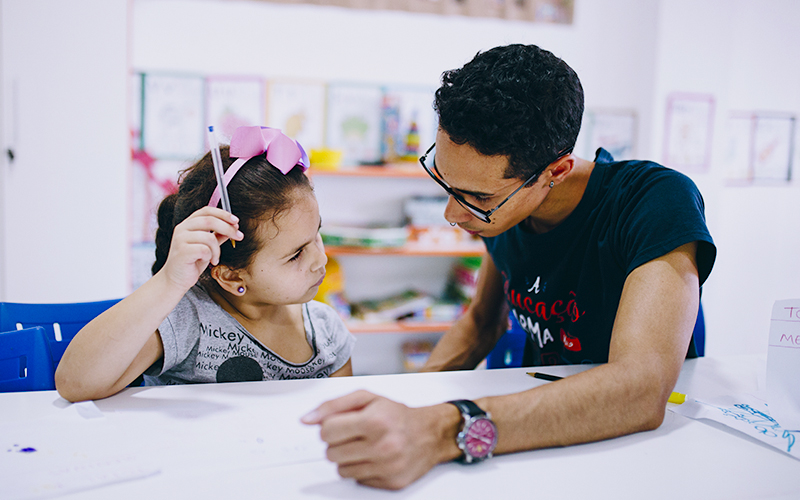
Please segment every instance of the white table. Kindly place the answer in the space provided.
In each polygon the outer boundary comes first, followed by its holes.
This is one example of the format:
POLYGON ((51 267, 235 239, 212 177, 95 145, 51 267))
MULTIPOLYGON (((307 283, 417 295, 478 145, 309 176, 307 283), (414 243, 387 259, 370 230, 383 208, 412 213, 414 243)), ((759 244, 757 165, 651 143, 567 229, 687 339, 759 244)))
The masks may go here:
MULTIPOLYGON (((35 428, 43 434, 31 459, 51 453, 61 457, 75 447, 77 460, 93 460, 99 450, 132 469, 143 465, 148 476, 73 493, 62 498, 92 499, 201 498, 270 499, 317 498, 326 499, 387 498, 395 499, 498 498, 540 499, 561 498, 711 499, 800 498, 800 461, 724 427, 697 421, 667 411, 664 423, 657 430, 589 444, 499 456, 472 467, 454 463, 439 465, 416 483, 398 493, 372 489, 338 477, 335 466, 325 460, 317 429, 299 424, 297 419, 322 401, 364 388, 413 406, 520 391, 545 383, 524 374, 531 369, 498 370, 419 374, 128 389, 115 396, 89 405, 70 405, 54 392, 0 394, 0 438, 6 447, 11 435, 35 428), (80 416, 99 408, 97 419, 80 416)), ((765 359, 754 357, 687 360, 675 390, 697 398, 756 391, 763 376, 765 359)), ((543 368, 551 374, 568 375, 586 368, 581 366, 543 368)), ((0 450, 8 458, 19 450, 0 450)), ((27 440, 13 444, 27 447, 27 440)))

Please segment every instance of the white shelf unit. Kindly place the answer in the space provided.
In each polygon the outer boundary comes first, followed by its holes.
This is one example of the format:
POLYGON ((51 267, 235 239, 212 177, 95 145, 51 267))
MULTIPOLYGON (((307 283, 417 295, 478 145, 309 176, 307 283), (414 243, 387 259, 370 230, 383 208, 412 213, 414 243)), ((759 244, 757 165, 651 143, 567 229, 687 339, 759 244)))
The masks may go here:
MULTIPOLYGON (((383 224, 397 226, 403 222, 403 203, 406 198, 417 195, 430 196, 443 194, 441 188, 428 177, 417 163, 373 167, 348 167, 333 171, 310 169, 310 173, 320 206, 323 223, 354 225, 383 224)), ((404 247, 371 249, 327 246, 326 251, 329 256, 338 259, 344 272, 346 294, 350 301, 382 298, 410 289, 417 289, 437 297, 442 295, 452 267, 459 257, 484 255, 481 243, 444 248, 423 248, 411 242, 404 247)), ((382 324, 353 323, 348 326, 358 339, 353 356, 354 374, 371 374, 398 373, 403 371, 402 343, 412 340, 426 340, 436 342, 449 327, 450 322, 395 322, 382 324)))

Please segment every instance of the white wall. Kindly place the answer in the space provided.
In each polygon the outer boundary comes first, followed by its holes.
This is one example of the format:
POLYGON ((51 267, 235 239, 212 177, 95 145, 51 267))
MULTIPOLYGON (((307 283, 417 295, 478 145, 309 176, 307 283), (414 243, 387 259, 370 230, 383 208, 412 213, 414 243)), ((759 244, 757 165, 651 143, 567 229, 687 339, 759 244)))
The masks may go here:
POLYGON ((177 71, 206 74, 234 74, 313 79, 327 81, 347 81, 437 86, 443 70, 460 67, 479 51, 510 43, 533 43, 543 46, 568 62, 582 78, 588 105, 594 107, 636 109, 640 112, 640 150, 647 151, 650 131, 656 40, 652 35, 657 29, 658 0, 595 0, 578 2, 573 25, 567 26, 481 18, 386 11, 358 10, 335 7, 279 4, 251 1, 133 0, 133 38, 131 60, 134 69, 142 71, 177 71))
POLYGON ((107 299, 122 296, 128 290, 127 217, 127 178, 130 155, 126 111, 128 73, 127 48, 128 3, 124 0, 2 0, 2 54, 1 111, 2 123, 0 181, 0 248, 0 300, 24 302, 62 302, 107 299), (13 148, 16 157, 11 163, 4 152, 13 148))
MULTIPOLYGON (((235 74, 383 83, 436 84, 442 71, 462 65, 479 50, 506 43, 537 43, 572 64, 584 83, 587 107, 636 109, 640 118, 638 156, 661 161, 666 98, 673 91, 713 93, 717 102, 713 163, 708 174, 691 174, 705 195, 709 225, 719 247, 718 262, 704 290, 708 329, 708 354, 765 352, 770 305, 775 299, 800 296, 797 252, 800 234, 798 182, 785 186, 730 187, 724 181, 723 148, 725 119, 729 110, 770 110, 800 113, 800 66, 796 61, 800 42, 795 34, 800 26, 800 2, 781 0, 577 0, 573 26, 556 26, 485 19, 244 1, 176 1, 130 0, 130 68, 139 71, 179 71, 203 74, 235 74)), ((59 280, 52 266, 29 270, 30 279, 51 279, 57 287, 75 279, 59 280)), ((62 131, 74 143, 120 139, 115 137, 84 137, 79 131, 62 131)), ((115 276, 126 271, 120 261, 125 258, 116 251, 106 256, 115 276)), ((76 9, 63 14, 65 27, 84 14, 76 9)), ((108 202, 112 214, 122 212, 125 199, 108 202)), ((63 217, 73 213, 74 207, 65 206, 63 217)), ((48 228, 46 220, 36 221, 37 227, 48 228)), ((6 212, 6 220, 21 214, 6 212)))
MULTIPOLYGON (((800 297, 800 183, 773 185, 736 186, 726 182, 725 148, 727 117, 731 111, 783 111, 800 115, 800 40, 794 35, 800 28, 800 3, 793 0, 667 0, 660 2, 652 149, 652 159, 663 159, 663 137, 667 94, 676 91, 711 93, 717 102, 711 168, 707 174, 692 174, 704 195, 709 226, 718 248, 716 265, 704 289, 703 301, 708 331, 707 354, 766 353, 771 310, 774 300, 800 297)), ((794 178, 800 175, 798 141, 795 137, 794 178)))

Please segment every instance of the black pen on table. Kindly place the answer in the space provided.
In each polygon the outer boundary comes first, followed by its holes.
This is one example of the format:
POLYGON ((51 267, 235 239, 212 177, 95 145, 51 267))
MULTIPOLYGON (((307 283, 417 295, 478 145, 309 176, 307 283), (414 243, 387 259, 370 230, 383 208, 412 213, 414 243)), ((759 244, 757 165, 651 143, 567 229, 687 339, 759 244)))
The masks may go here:
MULTIPOLYGON (((548 381, 554 381, 561 380, 563 377, 537 372, 525 372, 529 375, 535 378, 548 381)), ((672 392, 667 402, 678 404, 682 404, 686 399, 686 395, 681 393, 676 392, 672 392)))

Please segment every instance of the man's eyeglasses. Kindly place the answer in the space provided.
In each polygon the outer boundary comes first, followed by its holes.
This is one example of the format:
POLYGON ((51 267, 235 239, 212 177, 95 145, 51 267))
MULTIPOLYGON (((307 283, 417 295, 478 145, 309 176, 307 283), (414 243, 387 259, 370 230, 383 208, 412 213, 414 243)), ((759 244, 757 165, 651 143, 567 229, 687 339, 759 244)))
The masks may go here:
MULTIPOLYGON (((419 160, 422 166, 429 175, 451 196, 464 208, 470 212, 475 217, 485 223, 491 223, 490 216, 493 214, 513 196, 518 192, 537 178, 544 171, 544 167, 532 175, 521 185, 496 206, 492 209, 487 211, 477 207, 466 201, 463 196, 455 192, 441 177, 435 163, 435 153, 432 159, 433 170, 426 165, 426 159, 435 147, 435 142, 419 160)), ((545 167, 557 160, 571 153, 574 148, 570 147, 558 153, 555 160, 548 163, 545 167)))

